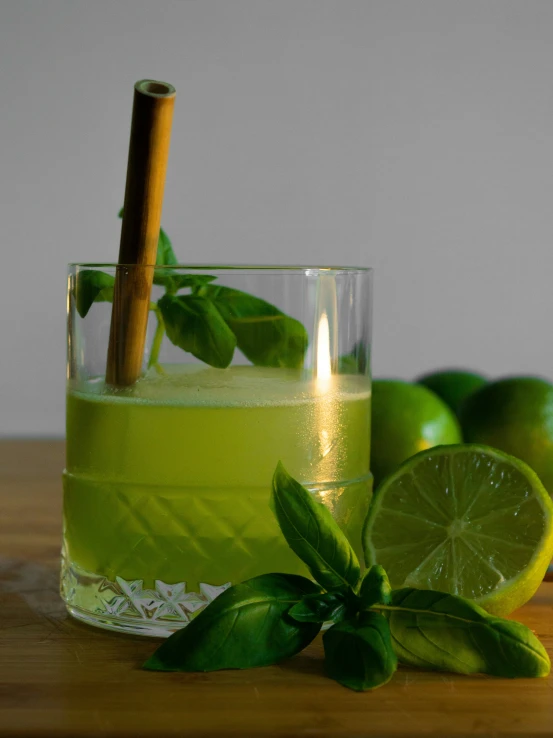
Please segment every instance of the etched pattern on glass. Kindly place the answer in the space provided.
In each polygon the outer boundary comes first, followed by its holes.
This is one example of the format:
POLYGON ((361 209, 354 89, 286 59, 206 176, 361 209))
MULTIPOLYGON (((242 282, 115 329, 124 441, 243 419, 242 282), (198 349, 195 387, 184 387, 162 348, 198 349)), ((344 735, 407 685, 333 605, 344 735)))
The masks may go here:
MULTIPOLYGON (((186 592, 186 581, 172 584, 156 579, 154 588, 144 588, 142 580, 129 581, 117 576, 115 583, 103 577, 88 577, 87 589, 95 592, 95 605, 92 613, 97 616, 105 615, 117 619, 143 621, 152 624, 186 624, 200 611, 208 605, 219 595, 231 586, 231 581, 219 586, 200 582, 200 592, 186 592)), ((63 586, 64 597, 69 604, 74 604, 75 595, 79 592, 80 576, 72 567, 64 567, 63 586)))

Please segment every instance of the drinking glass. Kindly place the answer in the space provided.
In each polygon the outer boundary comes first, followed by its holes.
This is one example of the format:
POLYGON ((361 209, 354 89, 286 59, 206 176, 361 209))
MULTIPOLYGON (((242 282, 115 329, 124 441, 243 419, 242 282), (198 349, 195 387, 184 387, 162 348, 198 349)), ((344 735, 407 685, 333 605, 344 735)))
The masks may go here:
POLYGON ((364 268, 258 267, 205 266, 145 267, 73 263, 68 274, 67 455, 64 473, 64 512, 62 594, 70 614, 92 625, 137 634, 165 636, 184 626, 227 587, 263 573, 282 572, 310 575, 282 537, 271 507, 271 481, 278 461, 329 509, 361 558, 361 532, 373 488, 369 467, 371 382, 370 368, 372 273, 364 268), (112 386, 105 381, 115 276, 132 279, 133 269, 153 270, 153 283, 141 378, 129 387, 112 386))

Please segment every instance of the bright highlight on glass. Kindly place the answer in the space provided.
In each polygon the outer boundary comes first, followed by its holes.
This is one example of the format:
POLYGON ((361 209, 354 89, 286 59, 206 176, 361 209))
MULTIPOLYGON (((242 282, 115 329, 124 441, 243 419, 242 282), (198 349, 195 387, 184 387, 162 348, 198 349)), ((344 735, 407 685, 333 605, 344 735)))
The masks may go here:
POLYGON ((330 380, 332 371, 331 368, 330 341, 328 317, 324 311, 320 317, 317 338, 317 356, 316 375, 317 379, 320 383, 324 383, 330 380))

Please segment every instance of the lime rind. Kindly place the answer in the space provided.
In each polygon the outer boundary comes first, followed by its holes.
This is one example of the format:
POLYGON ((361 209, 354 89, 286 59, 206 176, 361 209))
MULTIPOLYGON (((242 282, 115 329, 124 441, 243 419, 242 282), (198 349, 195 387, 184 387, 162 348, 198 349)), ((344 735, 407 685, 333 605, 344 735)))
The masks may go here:
POLYGON ((413 456, 381 483, 375 493, 363 532, 366 566, 378 563, 386 567, 393 587, 412 586, 449 592, 473 599, 493 614, 508 614, 529 599, 539 586, 553 553, 553 503, 538 477, 523 461, 490 447, 473 444, 461 444, 436 447, 413 456))

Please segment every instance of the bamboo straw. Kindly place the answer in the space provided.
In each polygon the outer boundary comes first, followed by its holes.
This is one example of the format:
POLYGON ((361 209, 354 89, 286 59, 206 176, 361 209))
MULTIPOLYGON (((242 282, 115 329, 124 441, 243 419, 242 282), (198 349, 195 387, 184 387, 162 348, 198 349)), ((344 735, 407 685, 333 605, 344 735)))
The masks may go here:
POLYGON ((135 84, 123 217, 118 265, 116 273, 107 363, 106 380, 111 385, 124 386, 133 384, 141 373, 153 275, 153 269, 144 265, 155 265, 161 217, 175 94, 175 90, 170 84, 151 80, 142 80, 135 84))

